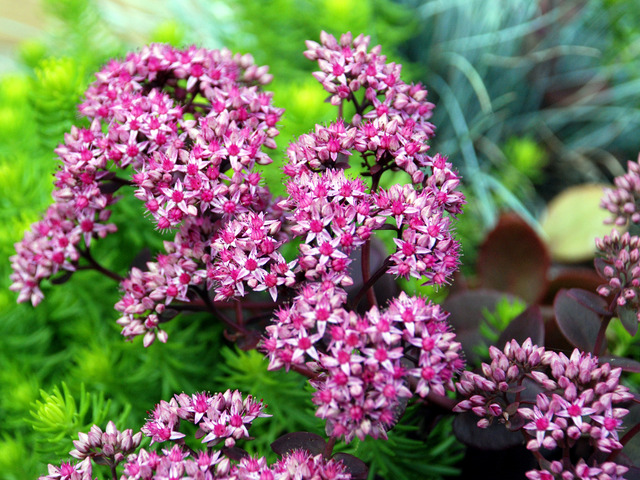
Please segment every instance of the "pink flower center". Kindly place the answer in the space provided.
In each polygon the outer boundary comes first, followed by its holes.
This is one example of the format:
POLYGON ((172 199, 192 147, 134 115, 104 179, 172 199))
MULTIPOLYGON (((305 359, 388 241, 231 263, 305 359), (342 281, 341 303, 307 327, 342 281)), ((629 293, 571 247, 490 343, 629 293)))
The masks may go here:
POLYGON ((184 198, 184 196, 182 192, 177 190, 172 193, 172 200, 177 203, 181 202, 184 198))
POLYGON ((314 233, 318 233, 322 231, 323 229, 323 223, 317 220, 312 220, 310 223, 310 231, 314 233))
POLYGON ((545 417, 541 417, 537 419, 536 418, 535 423, 536 429, 540 431, 545 431, 549 427, 550 423, 549 419, 545 417))
POLYGON ((301 337, 298 342, 298 346, 300 349, 305 351, 311 348, 312 344, 309 338, 307 337, 301 337))
POLYGON ((604 420, 603 424, 605 428, 609 431, 611 431, 615 430, 618 425, 618 421, 615 418, 607 417, 604 420))
POLYGON ((383 348, 378 348, 375 352, 374 356, 377 361, 380 362, 384 362, 388 357, 387 351, 383 348))
POLYGON ((571 417, 581 416, 582 412, 581 406, 577 405, 572 405, 567 408, 567 411, 571 417))
POLYGON ((322 255, 326 256, 330 256, 332 254, 334 250, 332 246, 329 242, 325 242, 320 246, 319 250, 321 254, 322 255))
POLYGON ((255 271, 258 266, 257 262, 255 259, 251 258, 248 258, 245 264, 245 268, 250 271, 255 271))

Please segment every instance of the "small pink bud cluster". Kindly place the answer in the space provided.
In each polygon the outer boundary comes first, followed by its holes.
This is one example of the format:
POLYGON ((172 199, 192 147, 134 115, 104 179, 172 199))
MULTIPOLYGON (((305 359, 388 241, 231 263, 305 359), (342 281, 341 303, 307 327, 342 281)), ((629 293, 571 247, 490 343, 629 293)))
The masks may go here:
POLYGON ((615 189, 606 188, 601 203, 601 207, 613 214, 613 218, 608 220, 607 223, 614 223, 615 225, 624 226, 630 221, 634 223, 640 223, 640 210, 639 206, 640 194, 640 156, 637 162, 628 161, 627 166, 627 173, 614 179, 615 189))
POLYGON ((624 480, 623 474, 628 471, 627 467, 611 462, 607 462, 589 467, 584 459, 579 459, 577 464, 568 466, 557 460, 550 462, 548 470, 535 470, 527 472, 526 475, 529 480, 624 480))
POLYGON ((134 435, 131 429, 127 429, 123 431, 118 431, 114 423, 110 420, 104 432, 97 425, 93 425, 88 433, 79 433, 79 439, 73 442, 75 449, 70 452, 71 456, 82 460, 86 458, 90 458, 100 463, 105 464, 116 465, 124 460, 125 456, 131 453, 139 447, 143 434, 139 432, 134 435))
POLYGON ((615 296, 616 303, 620 306, 627 305, 636 310, 640 309, 640 237, 632 236, 627 232, 621 235, 617 230, 613 230, 611 234, 603 239, 596 238, 596 245, 600 256, 595 263, 597 272, 607 283, 598 287, 598 293, 604 297, 615 296))
POLYGON ((256 418, 271 416, 263 412, 264 406, 262 402, 255 401, 251 395, 243 399, 242 394, 238 391, 227 390, 226 392, 213 395, 206 393, 198 393, 191 396, 184 394, 177 395, 168 402, 164 401, 156 405, 151 417, 141 429, 143 433, 151 438, 153 443, 179 439, 185 436, 179 429, 181 419, 198 426, 202 442, 211 445, 224 441, 225 446, 232 447, 238 439, 249 438, 248 429, 256 418))
POLYGON ((477 424, 481 427, 488 427, 495 417, 513 428, 519 428, 518 416, 526 422, 523 427, 530 437, 527 448, 532 450, 574 447, 579 439, 586 439, 595 450, 609 453, 622 449, 617 433, 628 410, 615 405, 631 400, 633 396, 626 387, 619 383, 621 368, 612 369, 608 362, 599 366, 597 357, 574 350, 570 357, 533 345, 529 338, 521 346, 514 340, 506 344, 503 351, 490 347, 491 364, 482 363, 482 373, 463 372, 457 387, 459 392, 466 398, 455 407, 454 411, 472 411, 483 418, 477 424), (534 408, 523 407, 524 402, 522 385, 524 381, 536 383, 543 391, 537 395, 534 408))
POLYGON ((317 391, 313 400, 318 407, 316 415, 327 420, 327 434, 350 441, 355 437, 362 439, 367 435, 386 438, 386 430, 395 423, 398 409, 403 399, 416 394, 423 398, 431 392, 444 396, 446 389, 454 390, 453 376, 464 367, 459 344, 446 321, 447 315, 441 309, 420 297, 409 297, 404 293, 391 302, 387 310, 379 311, 375 306, 363 316, 336 306, 341 303, 340 295, 328 286, 316 289, 312 286, 304 287, 292 306, 277 312, 278 324, 267 327, 268 336, 263 345, 270 359, 270 369, 310 363, 320 373, 311 383, 317 391))

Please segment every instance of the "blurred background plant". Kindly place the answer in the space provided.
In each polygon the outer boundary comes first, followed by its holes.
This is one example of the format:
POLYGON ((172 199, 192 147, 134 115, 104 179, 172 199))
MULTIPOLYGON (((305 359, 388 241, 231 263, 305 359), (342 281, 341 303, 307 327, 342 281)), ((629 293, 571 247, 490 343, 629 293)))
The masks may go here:
MULTIPOLYGON (((56 160, 53 151, 71 125, 78 122, 76 104, 95 71, 108 59, 152 41, 197 45, 252 53, 258 63, 271 66, 276 106, 286 108, 275 160, 280 162, 290 139, 336 117, 336 109, 325 102, 322 89, 309 74, 315 66, 303 58, 304 39, 317 40, 322 29, 336 35, 348 31, 370 35, 388 57, 402 63, 405 77, 425 84, 437 106, 432 122, 438 127, 431 151, 445 153, 463 173, 469 202, 458 228, 464 247, 466 269, 472 272, 477 246, 503 210, 515 210, 540 232, 538 220, 548 200, 571 184, 606 181, 623 172, 621 161, 637 156, 636 130, 640 124, 639 13, 633 0, 447 0, 167 0, 163 2, 124 0, 45 0, 16 3, 0 0, 0 21, 3 43, 0 55, 0 181, 0 308, 0 479, 35 478, 46 471, 46 464, 65 458, 77 429, 107 417, 118 419, 118 428, 140 428, 145 411, 174 392, 238 388, 266 399, 275 415, 259 438, 262 446, 293 428, 321 432, 323 426, 307 414, 313 408, 293 393, 304 388, 304 382, 271 375, 257 352, 241 352, 227 346, 219 326, 198 315, 185 316, 170 332, 173 341, 144 350, 138 342, 127 344, 120 337, 113 305, 119 296, 114 282, 86 272, 47 292, 47 298, 37 310, 15 303, 15 295, 8 291, 9 261, 14 245, 49 203, 56 160)), ((416 408, 387 445, 376 445, 370 478, 440 478, 454 475, 463 447, 440 426, 427 437, 416 408), (420 469, 418 459, 431 459, 429 469, 420 469)), ((98 252, 108 266, 123 272, 143 247, 156 251, 163 240, 141 216, 141 207, 133 198, 118 203, 115 220, 129 228, 99 243, 98 252)), ((280 170, 272 167, 266 174, 269 185, 281 189, 280 170)), ((375 447, 354 444, 349 451, 357 454, 375 447)))

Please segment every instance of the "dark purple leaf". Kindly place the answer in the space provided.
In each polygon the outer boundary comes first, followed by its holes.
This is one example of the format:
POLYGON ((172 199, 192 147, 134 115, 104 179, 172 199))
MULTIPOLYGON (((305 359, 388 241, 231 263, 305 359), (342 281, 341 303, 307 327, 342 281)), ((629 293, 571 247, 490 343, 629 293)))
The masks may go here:
POLYGON ((624 327, 631 336, 635 336, 637 332, 638 328, 638 319, 636 310, 627 306, 626 304, 622 306, 618 306, 617 311, 617 315, 621 322, 624 327))
POLYGON ((496 420, 486 429, 479 428, 476 423, 481 418, 471 412, 467 412, 456 415, 453 424, 453 430, 458 440, 469 446, 484 450, 502 450, 519 445, 523 443, 523 435, 518 431, 510 431, 501 423, 496 420))
POLYGON ((550 256, 544 244, 532 228, 516 214, 505 214, 500 219, 497 225, 489 234, 480 248, 478 259, 478 276, 483 287, 510 293, 519 296, 529 304, 536 303, 543 295, 547 287, 547 275, 550 264, 550 256))
POLYGON ((338 453, 333 456, 334 459, 339 460, 343 463, 347 470, 351 475, 351 480, 366 480, 368 475, 368 467, 363 461, 356 457, 352 455, 344 453, 338 453))
POLYGON ((574 266, 570 267, 563 266, 552 268, 550 272, 550 278, 547 291, 540 303, 544 305, 551 305, 558 292, 562 289, 580 288, 591 292, 595 292, 599 286, 604 282, 592 268, 578 267, 574 266))
POLYGON ((455 331, 457 339, 461 344, 469 363, 475 363, 479 360, 478 356, 475 352, 475 346, 484 344, 484 338, 480 333, 477 327, 485 321, 483 310, 495 311, 496 305, 501 299, 506 298, 512 303, 514 297, 508 294, 492 290, 469 290, 451 295, 443 302, 443 309, 450 313, 449 320, 455 331))
MULTIPOLYGON (((623 463, 629 466, 640 468, 640 434, 637 434, 626 442, 623 449, 617 459, 618 463, 623 463), (619 461, 624 459, 626 461, 619 461)), ((624 431, 619 434, 621 439, 627 431, 632 428, 640 422, 640 405, 636 404, 632 404, 629 408, 629 412, 623 419, 623 425, 624 431)), ((624 478, 630 478, 626 474, 624 478)))
POLYGON ((567 291, 567 295, 576 300, 577 302, 591 310, 597 314, 602 316, 611 315, 608 309, 608 305, 604 298, 597 294, 589 291, 578 288, 572 288, 567 291))
POLYGON ((70 280, 74 272, 72 271, 64 271, 63 273, 51 279, 51 283, 55 285, 60 285, 65 283, 70 280))
POLYGON ((249 456, 248 452, 236 446, 231 447, 222 447, 222 453, 231 460, 240 461, 241 459, 249 456))
POLYGON ((574 346, 584 351, 592 351, 594 347, 598 332, 601 324, 601 320, 600 316, 590 309, 580 303, 574 298, 568 294, 568 291, 564 290, 558 293, 554 302, 554 310, 556 317, 556 322, 566 339, 574 346))
POLYGON ((258 332, 253 330, 248 332, 244 335, 238 338, 236 344, 241 350, 246 351, 252 350, 256 348, 260 341, 263 336, 258 332))
POLYGON ((604 269, 608 264, 604 259, 600 257, 596 257, 594 260, 594 266, 596 270, 602 279, 608 278, 607 277, 604 273, 604 269))
POLYGON ((599 364, 609 363, 612 367, 617 368, 622 368, 623 371, 636 373, 640 373, 640 362, 629 358, 613 356, 600 356, 598 359, 599 364))
POLYGON ((164 323, 169 321, 176 317, 180 312, 178 310, 171 308, 167 308, 159 317, 159 323, 164 323))
POLYGON ((151 251, 148 247, 143 247, 134 258, 131 263, 131 268, 135 267, 139 269, 144 272, 144 271, 148 271, 148 267, 147 263, 152 261, 153 259, 151 251))
POLYGON ((521 345, 527 338, 531 338, 532 342, 539 346, 544 346, 544 324, 540 308, 536 305, 532 305, 510 322, 510 323, 500 336, 496 344, 500 349, 513 338, 521 345))
POLYGON ((305 450, 313 455, 324 453, 326 442, 324 438, 316 434, 308 432, 292 432, 284 435, 275 440, 271 445, 272 450, 281 456, 292 450, 299 449, 305 450))

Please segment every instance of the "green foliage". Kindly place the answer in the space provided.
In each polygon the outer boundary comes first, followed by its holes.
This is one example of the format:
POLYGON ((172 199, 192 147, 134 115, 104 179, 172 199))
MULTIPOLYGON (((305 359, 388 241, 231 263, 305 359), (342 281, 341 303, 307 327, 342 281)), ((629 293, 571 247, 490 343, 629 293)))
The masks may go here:
POLYGON ((77 106, 87 85, 87 77, 83 65, 73 58, 48 58, 41 60, 35 70, 35 77, 31 84, 30 95, 34 115, 45 120, 37 123, 37 136, 44 150, 61 142, 65 133, 70 130, 71 125, 78 124, 77 106))
POLYGON ((494 345, 498 340, 502 332, 507 328, 511 321, 523 312, 527 307, 526 303, 516 298, 511 299, 507 297, 504 297, 495 304, 495 311, 491 312, 485 308, 482 313, 485 320, 479 326, 479 331, 482 336, 488 342, 485 344, 479 344, 475 346, 475 353, 482 358, 489 358, 488 345, 494 345))
POLYGON ((150 42, 167 43, 176 46, 184 45, 185 41, 185 27, 173 20, 170 20, 160 23, 151 34, 150 37, 150 42))
POLYGON ((5 432, 0 439, 0 477, 4 480, 21 480, 34 478, 34 472, 37 472, 37 458, 30 454, 30 449, 27 448, 25 439, 21 436, 12 436, 5 432))
POLYGON ((62 390, 55 385, 51 393, 40 391, 42 399, 33 402, 31 413, 32 418, 30 422, 36 432, 40 433, 35 447, 39 452, 48 453, 53 462, 57 457, 64 456, 70 449, 70 441, 77 438, 77 432, 87 432, 93 425, 104 426, 110 419, 120 427, 130 411, 128 406, 121 410, 119 416, 114 416, 110 401, 105 401, 104 396, 91 394, 85 390, 84 384, 81 385, 78 400, 75 399, 67 385, 63 381, 62 390))

